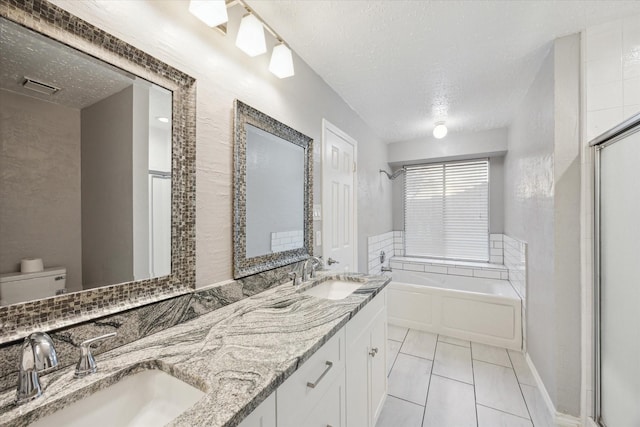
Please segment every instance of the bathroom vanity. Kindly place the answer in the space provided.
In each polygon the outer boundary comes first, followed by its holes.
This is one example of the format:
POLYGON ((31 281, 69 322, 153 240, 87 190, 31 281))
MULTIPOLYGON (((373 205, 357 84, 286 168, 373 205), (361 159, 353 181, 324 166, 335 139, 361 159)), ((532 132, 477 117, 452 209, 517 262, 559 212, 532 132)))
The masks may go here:
POLYGON ((0 426, 25 426, 54 413, 101 390, 111 387, 133 375, 146 370, 160 370, 204 393, 202 398, 172 421, 170 425, 213 426, 266 426, 270 425, 287 426, 313 425, 312 419, 333 427, 346 424, 355 427, 372 426, 386 394, 386 295, 384 289, 390 280, 386 277, 354 274, 343 276, 328 273, 296 290, 290 282, 168 329, 97 356, 98 372, 80 379, 73 378, 74 367, 67 367, 42 377, 44 392, 43 397, 15 407, 15 390, 0 394, 0 426), (332 278, 360 282, 361 286, 351 294, 339 300, 322 299, 303 293, 313 284, 317 286, 332 278))

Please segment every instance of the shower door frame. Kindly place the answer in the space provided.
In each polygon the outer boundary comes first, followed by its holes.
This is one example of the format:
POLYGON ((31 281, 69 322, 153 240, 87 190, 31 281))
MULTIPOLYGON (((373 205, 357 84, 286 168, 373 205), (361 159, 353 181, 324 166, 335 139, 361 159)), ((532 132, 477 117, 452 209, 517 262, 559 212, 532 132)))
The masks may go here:
POLYGON ((594 281, 593 286, 594 296, 593 300, 594 320, 593 326, 594 334, 594 398, 593 404, 594 414, 594 420, 598 426, 607 427, 602 421, 601 402, 601 332, 600 328, 601 314, 600 298, 601 294, 600 265, 601 260, 600 241, 600 213, 601 191, 601 153, 603 149, 623 139, 632 134, 640 131, 640 112, 592 140, 589 144, 595 151, 595 159, 594 189, 595 193, 594 202, 594 281))

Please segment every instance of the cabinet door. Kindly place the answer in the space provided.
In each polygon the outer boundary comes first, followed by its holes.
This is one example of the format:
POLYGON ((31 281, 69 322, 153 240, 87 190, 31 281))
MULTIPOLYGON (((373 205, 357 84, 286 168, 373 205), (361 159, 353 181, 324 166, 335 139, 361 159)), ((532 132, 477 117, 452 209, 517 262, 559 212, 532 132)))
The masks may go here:
POLYGON ((370 427, 369 410, 369 357, 370 333, 368 327, 348 345, 346 359, 346 374, 347 404, 346 408, 347 422, 348 427, 370 427))
POLYGON ((332 385, 326 394, 322 398, 318 404, 299 427, 345 427, 345 409, 344 405, 345 389, 345 377, 343 373, 332 385))
POLYGON ((237 426, 239 427, 276 427, 276 399, 275 401, 276 394, 273 393, 264 401, 250 414, 237 426))
POLYGON ((370 331, 371 337, 370 370, 370 377, 369 381, 370 385, 371 412, 370 416, 371 424, 373 427, 379 416, 386 398, 387 388, 386 361, 386 341, 386 322, 386 313, 383 309, 376 316, 374 320, 370 331))

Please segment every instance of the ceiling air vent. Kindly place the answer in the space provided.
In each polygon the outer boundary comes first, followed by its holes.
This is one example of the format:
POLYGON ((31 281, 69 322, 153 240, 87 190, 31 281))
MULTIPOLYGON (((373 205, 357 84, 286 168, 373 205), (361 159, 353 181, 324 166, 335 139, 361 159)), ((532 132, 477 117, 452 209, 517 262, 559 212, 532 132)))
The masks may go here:
POLYGON ((61 89, 26 77, 22 85, 25 88, 42 94, 49 95, 53 95, 61 89))

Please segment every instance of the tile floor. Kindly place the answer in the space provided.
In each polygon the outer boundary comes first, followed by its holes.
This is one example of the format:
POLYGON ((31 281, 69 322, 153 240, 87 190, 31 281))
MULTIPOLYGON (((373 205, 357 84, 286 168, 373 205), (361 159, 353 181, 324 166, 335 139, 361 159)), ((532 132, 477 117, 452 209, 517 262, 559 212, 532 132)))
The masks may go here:
POLYGON ((416 330, 389 325, 388 332, 388 396, 376 427, 552 427, 552 421, 522 353, 505 349, 416 330))

